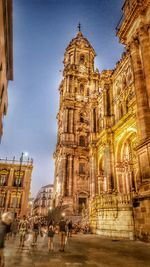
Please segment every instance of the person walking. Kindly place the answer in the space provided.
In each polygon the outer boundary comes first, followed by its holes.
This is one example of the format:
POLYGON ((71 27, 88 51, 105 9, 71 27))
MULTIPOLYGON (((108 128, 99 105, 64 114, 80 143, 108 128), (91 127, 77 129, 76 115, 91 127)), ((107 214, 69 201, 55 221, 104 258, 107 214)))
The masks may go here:
POLYGON ((53 222, 51 222, 48 227, 48 249, 49 253, 51 250, 53 253, 54 249, 53 240, 55 232, 55 230, 53 222))
POLYGON ((59 226, 60 240, 60 251, 63 252, 64 252, 65 246, 65 239, 67 231, 67 226, 66 222, 64 218, 64 216, 62 216, 60 222, 59 221, 59 226))
POLYGON ((33 220, 32 235, 32 244, 33 246, 37 245, 37 239, 40 231, 40 227, 37 215, 36 218, 35 216, 33 220))
POLYGON ((68 237, 72 237, 72 230, 73 228, 72 221, 71 219, 68 223, 68 237))
POLYGON ((24 214, 23 219, 20 220, 19 224, 19 228, 20 242, 19 247, 22 248, 24 247, 24 244, 26 236, 28 229, 28 220, 27 222, 26 217, 24 214))
POLYGON ((0 267, 4 267, 4 249, 5 241, 7 233, 11 232, 10 231, 11 224, 13 220, 13 217, 11 213, 9 212, 5 212, 7 213, 3 213, 1 218, 0 225, 0 267))

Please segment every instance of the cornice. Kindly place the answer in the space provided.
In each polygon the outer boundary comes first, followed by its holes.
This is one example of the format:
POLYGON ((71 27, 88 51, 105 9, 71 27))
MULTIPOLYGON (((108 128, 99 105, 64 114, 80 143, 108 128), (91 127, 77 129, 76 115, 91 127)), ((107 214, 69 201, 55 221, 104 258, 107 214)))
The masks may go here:
POLYGON ((135 7, 136 8, 132 9, 132 12, 124 17, 124 19, 117 33, 118 38, 119 36, 120 41, 122 44, 126 44, 126 37, 127 33, 138 16, 141 10, 141 4, 137 2, 135 7))

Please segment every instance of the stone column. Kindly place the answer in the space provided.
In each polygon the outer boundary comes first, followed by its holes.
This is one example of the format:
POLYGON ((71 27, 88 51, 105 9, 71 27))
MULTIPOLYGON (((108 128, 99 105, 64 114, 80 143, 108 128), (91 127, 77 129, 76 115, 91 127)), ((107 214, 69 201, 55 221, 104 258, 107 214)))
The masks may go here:
POLYGON ((98 80, 96 78, 96 92, 98 92, 98 80))
POLYGON ((91 105, 90 110, 91 108, 90 116, 91 114, 90 118, 91 116, 90 120, 91 124, 90 122, 91 128, 90 130, 92 134, 93 132, 93 128, 94 130, 93 123, 94 125, 93 118, 93 107, 91 105))
POLYGON ((112 191, 112 187, 111 174, 112 176, 111 167, 111 157, 110 144, 107 143, 105 148, 104 161, 104 176, 105 176, 107 180, 106 179, 107 185, 107 191, 110 192, 112 191))
POLYGON ((13 181, 14 169, 12 168, 11 167, 9 175, 8 184, 9 187, 13 186, 13 181))
POLYGON ((69 76, 67 76, 66 79, 67 80, 66 85, 66 92, 69 92, 69 76))
POLYGON ((64 111, 65 115, 64 122, 65 127, 64 125, 65 133, 69 132, 68 131, 68 116, 69 110, 66 108, 64 111))
POLYGON ((64 108, 63 113, 62 121, 63 129, 63 134, 65 131, 65 126, 66 114, 66 110, 64 108))
POLYGON ((104 126, 106 129, 107 125, 107 90, 106 86, 104 86, 103 93, 103 100, 104 114, 104 126))
POLYGON ((146 86, 148 99, 149 103, 149 108, 150 106, 150 41, 149 36, 148 29, 147 25, 141 25, 138 36, 139 36, 139 38, 141 50, 143 65, 144 69, 145 79, 146 86))
POLYGON ((72 108, 71 113, 71 133, 73 133, 74 129, 74 110, 72 108))
POLYGON ((92 152, 92 156, 91 154, 90 161, 91 161, 90 164, 91 170, 90 175, 91 173, 90 177, 91 175, 90 179, 91 177, 90 181, 91 179, 90 186, 90 192, 91 190, 90 195, 92 197, 94 197, 96 192, 95 191, 95 183, 96 171, 95 173, 96 169, 95 154, 93 150, 92 152))
POLYGON ((104 87, 103 92, 103 96, 104 110, 104 116, 107 116, 107 89, 105 85, 104 87))
POLYGON ((73 156, 71 155, 69 155, 68 164, 68 195, 71 196, 72 196, 72 189, 73 183, 72 185, 73 173, 73 156))
POLYGON ((136 96, 137 106, 137 120, 138 124, 139 138, 141 142, 150 137, 150 111, 148 103, 147 94, 144 77, 142 66, 141 59, 139 51, 139 45, 138 40, 133 40, 133 41, 130 46, 130 50, 132 63, 134 76, 134 80, 136 96))
POLYGON ((75 90, 75 77, 73 75, 72 80, 72 94, 74 94, 75 90))
POLYGON ((65 83, 64 81, 65 86, 64 91, 66 94, 67 90, 67 75, 65 78, 65 83))
POLYGON ((67 181, 67 174, 66 170, 67 160, 67 156, 65 155, 63 155, 61 163, 62 173, 62 192, 61 192, 63 197, 64 195, 65 197, 66 191, 67 183, 66 185, 67 181))
POLYGON ((70 109, 69 112, 69 121, 68 124, 69 122, 68 128, 69 126, 69 133, 73 133, 73 109, 70 109))

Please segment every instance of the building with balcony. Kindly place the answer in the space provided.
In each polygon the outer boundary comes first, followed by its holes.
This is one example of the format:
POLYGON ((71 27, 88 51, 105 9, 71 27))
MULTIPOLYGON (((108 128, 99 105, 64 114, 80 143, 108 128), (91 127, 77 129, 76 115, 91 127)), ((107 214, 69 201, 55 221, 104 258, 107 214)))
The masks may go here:
POLYGON ((40 216, 46 216, 48 215, 48 211, 52 208, 52 198, 53 190, 53 186, 52 184, 48 184, 50 185, 43 186, 39 191, 37 195, 34 200, 33 205, 33 213, 40 216))
POLYGON ((3 116, 7 114, 8 102, 8 92, 7 94, 8 86, 8 82, 9 80, 13 80, 13 39, 12 26, 13 28, 12 19, 12 15, 13 17, 12 10, 12 0, 0 0, 0 138, 2 137, 3 131, 3 116))
POLYGON ((0 213, 2 213, 6 211, 10 211, 17 214, 18 216, 22 217, 23 215, 27 215, 28 200, 30 191, 31 178, 33 167, 33 162, 32 160, 22 161, 4 159, 0 159, 0 213))

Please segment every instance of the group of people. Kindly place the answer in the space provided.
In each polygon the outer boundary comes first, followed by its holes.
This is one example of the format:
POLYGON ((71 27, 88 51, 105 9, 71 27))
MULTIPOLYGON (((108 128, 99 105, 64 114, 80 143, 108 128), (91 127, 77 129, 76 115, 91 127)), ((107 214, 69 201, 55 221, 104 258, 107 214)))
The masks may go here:
MULTIPOLYGON (((54 251, 54 235, 59 233, 60 237, 60 251, 63 252, 65 248, 65 246, 67 242, 68 237, 72 237, 72 233, 77 233, 81 231, 82 229, 79 223, 73 225, 72 221, 70 220, 66 220, 64 216, 62 216, 59 222, 55 222, 54 220, 47 220, 43 217, 40 217, 36 215, 28 218, 24 215, 21 219, 16 216, 13 216, 11 212, 7 212, 3 214, 2 213, 0 224, 0 267, 3 266, 3 251, 5 240, 6 239, 12 238, 16 239, 16 235, 19 236, 19 248, 23 248, 27 240, 30 242, 31 246, 36 247, 39 235, 42 236, 47 236, 48 244, 48 250, 49 252, 54 251)), ((83 233, 87 233, 88 232, 88 228, 86 225, 83 232, 83 233)))
MULTIPOLYGON (((27 234, 32 233, 32 240, 31 245, 36 247, 37 243, 38 235, 43 236, 43 235, 47 235, 48 239, 48 248, 49 252, 54 250, 53 240, 55 233, 60 233, 60 251, 64 251, 65 243, 66 245, 67 237, 72 237, 72 221, 66 221, 64 217, 62 216, 59 222, 55 223, 54 219, 49 221, 44 221, 43 218, 40 218, 37 216, 32 217, 27 220, 25 216, 23 216, 23 218, 19 221, 18 226, 18 230, 20 238, 20 247, 23 247, 26 239, 27 234)), ((15 230, 17 226, 13 227, 12 223, 12 232, 14 228, 15 230)))
POLYGON ((36 247, 39 234, 41 236, 47 236, 48 240, 48 251, 53 251, 54 249, 53 239, 55 234, 58 233, 60 234, 60 251, 64 251, 65 246, 67 239, 67 237, 71 237, 72 235, 72 231, 73 227, 72 225, 72 221, 66 221, 63 215, 60 220, 57 224, 54 220, 47 221, 44 217, 34 216, 28 218, 24 215, 21 219, 16 216, 13 216, 11 212, 7 212, 3 214, 2 213, 0 224, 0 258, 2 258, 1 255, 1 251, 3 251, 5 239, 13 238, 15 239, 17 235, 19 238, 19 248, 23 248, 26 240, 30 240, 30 245, 36 247))

